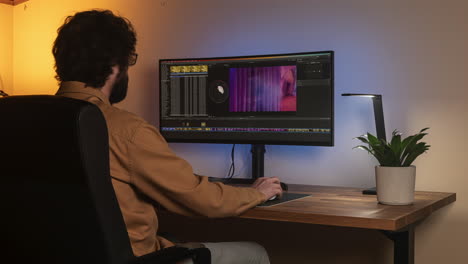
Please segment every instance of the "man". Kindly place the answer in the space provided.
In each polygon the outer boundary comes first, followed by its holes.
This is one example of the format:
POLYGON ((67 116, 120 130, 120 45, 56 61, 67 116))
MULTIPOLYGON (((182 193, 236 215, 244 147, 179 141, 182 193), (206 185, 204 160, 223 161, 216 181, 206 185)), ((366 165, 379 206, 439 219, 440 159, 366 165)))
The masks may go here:
MULTIPOLYGON (((139 256, 174 244, 166 239, 156 235, 158 228, 158 220, 154 204, 159 204, 173 212, 188 216, 227 217, 237 215, 274 196, 282 193, 279 180, 275 178, 265 178, 257 181, 249 188, 240 188, 209 182, 207 177, 195 175, 190 165, 171 151, 157 129, 135 115, 112 106, 125 98, 128 84, 128 67, 136 64, 137 56, 135 52, 136 34, 130 22, 126 19, 115 15, 110 11, 93 10, 78 13, 66 19, 64 25, 60 27, 53 48, 55 60, 56 78, 61 82, 57 95, 89 101, 97 105, 103 113, 108 127, 110 151, 110 171, 113 185, 127 228, 134 254, 139 256)), ((267 255, 262 247, 253 243, 206 243, 212 254, 213 263, 269 263, 267 255)))

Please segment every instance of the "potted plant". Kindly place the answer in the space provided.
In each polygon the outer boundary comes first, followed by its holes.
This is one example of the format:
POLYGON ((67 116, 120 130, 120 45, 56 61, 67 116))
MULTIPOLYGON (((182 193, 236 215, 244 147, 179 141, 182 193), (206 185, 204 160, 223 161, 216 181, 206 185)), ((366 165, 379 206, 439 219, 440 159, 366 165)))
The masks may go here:
POLYGON ((416 134, 402 139, 401 134, 397 130, 393 131, 390 142, 380 139, 369 133, 356 138, 366 145, 361 145, 354 147, 365 150, 376 158, 380 165, 375 167, 376 182, 377 190, 377 198, 380 203, 392 205, 405 205, 412 204, 414 200, 415 179, 416 173, 416 167, 411 165, 417 157, 428 150, 430 146, 423 142, 418 142, 428 133, 423 133, 429 128, 424 128, 416 134))

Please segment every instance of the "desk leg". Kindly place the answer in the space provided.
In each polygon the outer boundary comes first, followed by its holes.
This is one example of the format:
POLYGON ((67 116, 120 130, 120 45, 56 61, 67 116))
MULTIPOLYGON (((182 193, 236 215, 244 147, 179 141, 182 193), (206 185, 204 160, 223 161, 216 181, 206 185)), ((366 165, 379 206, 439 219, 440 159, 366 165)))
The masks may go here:
POLYGON ((414 245, 415 241, 414 230, 414 226, 410 226, 404 230, 395 232, 389 231, 382 231, 386 236, 394 242, 394 264, 414 264, 414 245))

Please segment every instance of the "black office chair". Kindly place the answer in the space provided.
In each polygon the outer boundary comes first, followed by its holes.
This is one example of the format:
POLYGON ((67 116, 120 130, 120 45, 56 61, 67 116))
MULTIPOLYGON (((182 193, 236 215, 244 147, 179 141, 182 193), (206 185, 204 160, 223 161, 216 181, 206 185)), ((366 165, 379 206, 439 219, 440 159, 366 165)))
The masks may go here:
POLYGON ((139 257, 133 255, 126 229, 112 185, 109 170, 109 153, 107 129, 102 113, 96 106, 88 102, 61 97, 60 96, 11 96, 0 99, 0 222, 1 258, 3 263, 15 263, 88 264, 92 263, 111 264, 150 263, 154 264, 173 263, 182 259, 193 258, 195 263, 210 263, 210 254, 208 249, 189 250, 184 248, 172 247, 139 257))

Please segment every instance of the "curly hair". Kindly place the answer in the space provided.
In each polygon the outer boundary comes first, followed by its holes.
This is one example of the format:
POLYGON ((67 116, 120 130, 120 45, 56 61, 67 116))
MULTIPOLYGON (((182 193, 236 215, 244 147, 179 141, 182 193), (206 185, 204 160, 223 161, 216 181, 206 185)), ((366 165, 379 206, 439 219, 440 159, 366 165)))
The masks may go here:
POLYGON ((112 66, 118 65, 121 71, 129 67, 132 60, 136 58, 135 48, 136 42, 136 34, 132 25, 128 19, 115 15, 109 10, 92 10, 88 11, 80 12, 66 18, 64 23, 58 30, 58 35, 54 43, 52 51, 55 61, 56 79, 61 82, 68 81, 79 81, 84 83, 88 86, 99 88, 104 85, 108 77, 112 72, 112 66))

